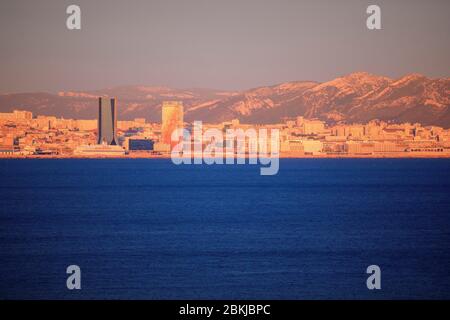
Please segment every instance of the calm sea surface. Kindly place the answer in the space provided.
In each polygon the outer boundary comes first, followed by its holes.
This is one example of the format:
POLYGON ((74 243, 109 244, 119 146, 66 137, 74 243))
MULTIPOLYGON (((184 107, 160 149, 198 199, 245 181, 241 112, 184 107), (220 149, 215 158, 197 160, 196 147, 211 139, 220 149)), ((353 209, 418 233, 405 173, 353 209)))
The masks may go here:
POLYGON ((450 159, 281 159, 279 175, 261 177, 257 165, 231 166, 175 166, 168 160, 117 159, 113 160, 0 160, 0 298, 36 298, 213 299, 234 299, 401 298, 450 298, 450 159), (66 287, 66 267, 72 264, 80 265, 82 272, 82 290, 69 291, 66 287), (381 266, 381 290, 369 291, 366 286, 366 267, 373 264, 381 266))

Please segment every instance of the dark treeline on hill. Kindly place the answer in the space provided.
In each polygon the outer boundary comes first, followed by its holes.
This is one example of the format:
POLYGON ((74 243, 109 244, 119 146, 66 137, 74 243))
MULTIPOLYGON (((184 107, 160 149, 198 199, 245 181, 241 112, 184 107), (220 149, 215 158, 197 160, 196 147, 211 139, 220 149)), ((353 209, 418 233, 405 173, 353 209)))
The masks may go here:
POLYGON ((101 95, 115 96, 118 100, 119 120, 130 120, 136 118, 145 118, 149 121, 161 121, 161 105, 163 100, 181 100, 184 105, 186 121, 201 120, 205 122, 220 122, 236 118, 245 123, 277 123, 288 117, 303 116, 310 118, 319 118, 329 123, 342 122, 352 123, 357 122, 365 123, 373 119, 397 122, 418 122, 424 125, 435 125, 450 129, 450 78, 431 79, 419 74, 411 74, 398 79, 392 79, 363 72, 357 72, 322 83, 303 81, 287 82, 276 85, 256 88, 239 92, 224 91, 208 89, 177 89, 166 87, 132 86, 123 86, 101 90, 82 92, 62 92, 58 94, 42 93, 20 93, 0 95, 0 112, 9 112, 15 109, 31 110, 34 115, 53 115, 59 117, 78 119, 93 119, 97 117, 97 97, 101 95))

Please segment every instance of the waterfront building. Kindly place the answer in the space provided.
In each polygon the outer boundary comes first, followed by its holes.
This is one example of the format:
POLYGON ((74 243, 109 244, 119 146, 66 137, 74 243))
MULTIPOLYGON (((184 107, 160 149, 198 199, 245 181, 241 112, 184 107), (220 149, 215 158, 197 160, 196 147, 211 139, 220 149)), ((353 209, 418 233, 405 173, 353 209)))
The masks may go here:
POLYGON ((87 157, 114 157, 121 156, 125 155, 125 150, 121 147, 117 145, 107 145, 103 144, 101 145, 96 144, 92 145, 84 145, 77 147, 74 151, 74 155, 78 156, 87 157))
POLYGON ((170 153, 171 150, 171 146, 169 144, 161 143, 163 142, 158 142, 154 144, 153 149, 156 152, 164 154, 170 153))
POLYGON ((304 153, 307 154, 315 155, 320 154, 323 150, 323 142, 318 140, 301 140, 301 145, 302 143, 304 153))
POLYGON ((129 139, 128 144, 129 151, 152 151, 154 146, 154 142, 153 140, 143 139, 129 139))

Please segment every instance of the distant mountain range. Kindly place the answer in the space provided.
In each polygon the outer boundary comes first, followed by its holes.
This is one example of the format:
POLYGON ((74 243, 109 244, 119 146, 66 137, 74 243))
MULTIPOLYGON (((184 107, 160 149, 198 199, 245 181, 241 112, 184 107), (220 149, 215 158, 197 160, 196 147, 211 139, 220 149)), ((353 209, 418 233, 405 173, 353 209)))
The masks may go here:
POLYGON ((85 92, 62 92, 58 94, 42 93, 21 93, 0 95, 0 112, 6 112, 15 109, 29 110, 38 115, 54 115, 59 117, 79 119, 92 119, 97 117, 97 97, 104 94, 118 98, 119 120, 129 120, 142 117, 150 121, 161 121, 161 105, 163 100, 180 100, 184 103, 186 121, 201 120, 205 122, 219 122, 237 118, 246 123, 275 123, 281 121, 287 117, 304 116, 308 118, 318 118, 331 123, 344 122, 348 123, 369 121, 375 119, 398 122, 418 122, 424 125, 436 125, 450 128, 450 78, 431 79, 419 74, 411 74, 398 79, 392 79, 363 72, 354 73, 323 83, 308 81, 287 82, 272 86, 260 87, 240 92, 224 91, 208 89, 177 89, 166 87, 134 86, 124 86, 85 92))

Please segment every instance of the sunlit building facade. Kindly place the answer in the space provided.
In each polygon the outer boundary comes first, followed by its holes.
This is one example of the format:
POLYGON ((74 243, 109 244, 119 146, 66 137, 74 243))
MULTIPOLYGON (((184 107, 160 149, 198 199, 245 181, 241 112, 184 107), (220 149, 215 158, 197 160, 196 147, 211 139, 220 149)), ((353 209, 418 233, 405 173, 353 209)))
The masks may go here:
POLYGON ((162 107, 162 117, 161 138, 161 142, 168 145, 172 145, 171 138, 172 133, 176 129, 183 128, 183 105, 181 101, 164 101, 162 107))

